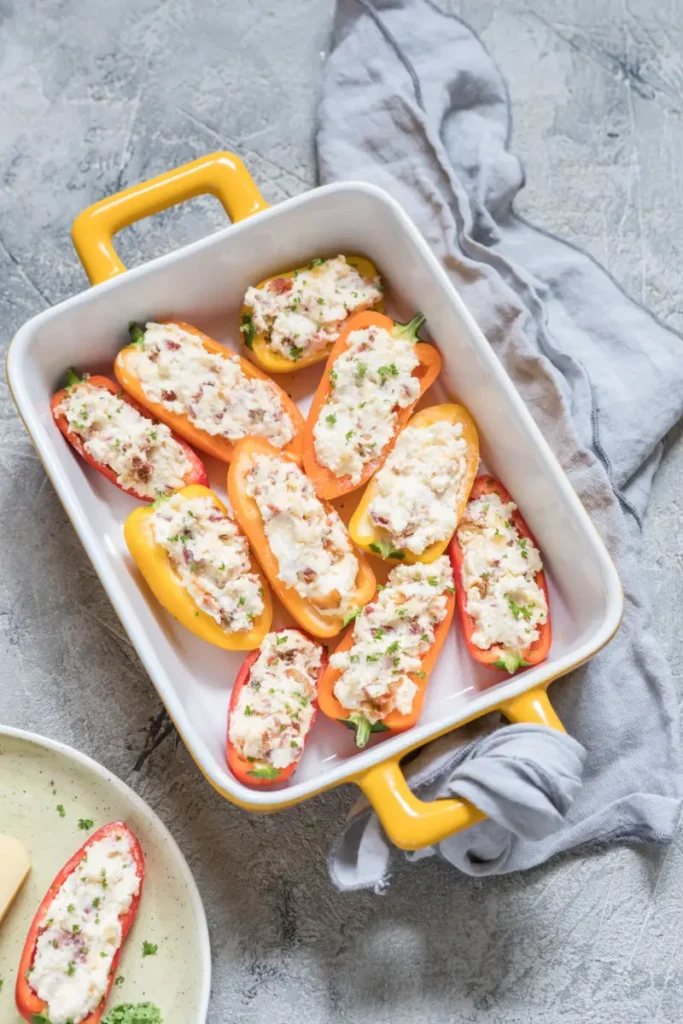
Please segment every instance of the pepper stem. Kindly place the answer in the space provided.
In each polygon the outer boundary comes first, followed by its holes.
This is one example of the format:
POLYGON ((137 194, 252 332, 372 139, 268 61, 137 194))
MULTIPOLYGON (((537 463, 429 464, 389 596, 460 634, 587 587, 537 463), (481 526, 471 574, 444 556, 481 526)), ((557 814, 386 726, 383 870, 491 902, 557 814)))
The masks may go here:
POLYGON ((492 663, 494 667, 498 668, 507 672, 512 675, 520 668, 529 667, 529 664, 520 654, 502 650, 499 659, 492 663))
POLYGON ((347 720, 350 726, 355 729, 355 741, 358 748, 364 748, 367 744, 372 731, 372 726, 368 719, 363 715, 359 713, 353 713, 347 720))
POLYGON ((66 372, 66 387, 68 388, 80 383, 85 379, 85 377, 79 376, 72 368, 68 368, 66 372))
POLYGON ((135 322, 129 322, 129 332, 132 344, 141 347, 144 341, 145 330, 143 325, 135 322))
POLYGON ((417 342, 419 339, 419 330, 426 321, 426 317, 422 314, 418 313, 408 323, 395 323, 393 331, 393 334, 405 338, 410 341, 417 342))

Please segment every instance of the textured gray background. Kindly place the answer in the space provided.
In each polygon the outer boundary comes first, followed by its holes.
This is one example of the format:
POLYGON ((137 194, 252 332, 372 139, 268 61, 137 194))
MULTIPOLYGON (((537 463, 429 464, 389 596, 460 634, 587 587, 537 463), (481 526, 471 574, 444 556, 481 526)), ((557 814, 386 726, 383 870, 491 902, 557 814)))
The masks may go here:
MULTIPOLYGON (((126 779, 156 809, 181 843, 205 899, 215 960, 211 1024, 362 1022, 475 1022, 479 1024, 680 1021, 683 990, 681 839, 665 851, 615 848, 564 858, 524 876, 474 882, 433 861, 402 872, 386 897, 335 895, 326 878, 325 853, 354 794, 346 787, 274 818, 256 818, 232 808, 208 787, 182 747, 165 737, 138 769, 136 763, 165 732, 157 699, 52 491, 1 382, 0 720, 72 743, 126 779)), ((233 148, 243 156, 270 201, 307 189, 315 180, 313 126, 317 89, 331 24, 331 0, 203 0, 116 0, 0 0, 0 320, 3 345, 26 319, 87 286, 67 236, 75 214, 100 197, 216 148, 233 148)), ((634 294, 680 330, 683 326, 679 289, 683 227, 681 106, 683 5, 679 0, 463 0, 452 5, 482 36, 509 80, 515 112, 514 150, 524 159, 529 180, 518 207, 530 219, 587 248, 634 294)), ((659 472, 647 527, 647 573, 654 592, 661 637, 680 681, 679 635, 683 621, 680 521, 683 442, 675 435, 659 472)), ((199 201, 126 231, 118 248, 130 264, 174 248, 221 225, 223 215, 213 200, 199 201)))

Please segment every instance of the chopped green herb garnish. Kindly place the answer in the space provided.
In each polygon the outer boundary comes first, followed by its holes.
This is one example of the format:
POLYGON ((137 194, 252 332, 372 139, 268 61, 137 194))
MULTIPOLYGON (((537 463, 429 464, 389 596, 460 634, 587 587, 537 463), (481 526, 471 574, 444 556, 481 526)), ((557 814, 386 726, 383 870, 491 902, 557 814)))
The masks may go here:
POLYGON ((158 945, 145 940, 142 945, 142 956, 144 957, 154 955, 156 954, 158 949, 158 945))
POLYGON ((92 902, 92 905, 94 909, 98 909, 100 903, 100 899, 99 897, 95 897, 92 902))
POLYGON ((508 602, 511 612, 516 620, 517 620, 521 617, 528 621, 532 618, 532 608, 516 604, 513 599, 508 597, 508 602))
POLYGON ((287 635, 285 634, 280 636, 276 637, 276 646, 280 646, 282 643, 286 643, 288 639, 287 635))
POLYGON ((334 414, 328 414, 326 417, 326 423, 331 426, 332 426, 336 423, 337 419, 336 415, 334 414))
POLYGON ((399 641, 395 639, 389 646, 386 650, 385 654, 393 654, 399 650, 399 641))
POLYGON ((323 265, 326 261, 321 258, 315 258, 308 264, 308 269, 312 269, 317 266, 323 265))
POLYGON ((420 671, 413 674, 419 679, 423 679, 426 677, 426 673, 424 671, 420 671))
POLYGON ((245 716, 251 716, 252 714, 252 710, 248 704, 246 707, 245 705, 244 712, 245 716))
POLYGON ((289 353, 290 357, 293 361, 297 361, 301 358, 304 353, 304 349, 295 345, 290 345, 289 353))
POLYGON ((348 441, 352 438, 354 434, 354 431, 355 430, 351 429, 345 433, 345 440, 348 441))
POLYGON ((94 824, 93 819, 84 819, 80 818, 78 822, 79 829, 86 831, 91 830, 94 824))
POLYGON ((117 986, 121 986, 124 982, 124 976, 118 975, 115 980, 115 985, 117 986))
POLYGON ((338 378, 337 372, 333 368, 328 371, 328 373, 330 380, 330 386, 333 388, 338 378))
POLYGON ((438 586, 439 581, 437 577, 428 577, 427 579, 427 583, 431 586, 438 586))
POLYGON ((71 903, 67 907, 67 912, 70 913, 74 913, 75 909, 75 905, 71 903))
POLYGON ((359 361, 356 368, 356 373, 359 378, 362 379, 365 377, 368 367, 366 363, 362 361, 359 361))
POLYGON ((57 812, 59 813, 60 817, 65 817, 66 813, 66 812, 63 805, 59 804, 56 808, 57 812))
POLYGON ((163 1024, 161 1014, 157 1006, 149 1002, 132 1004, 120 1004, 112 1009, 102 1020, 101 1024, 163 1024))
POLYGON ((75 964, 73 960, 72 960, 70 961, 69 962, 67 972, 66 972, 68 976, 73 976, 75 973, 75 964))

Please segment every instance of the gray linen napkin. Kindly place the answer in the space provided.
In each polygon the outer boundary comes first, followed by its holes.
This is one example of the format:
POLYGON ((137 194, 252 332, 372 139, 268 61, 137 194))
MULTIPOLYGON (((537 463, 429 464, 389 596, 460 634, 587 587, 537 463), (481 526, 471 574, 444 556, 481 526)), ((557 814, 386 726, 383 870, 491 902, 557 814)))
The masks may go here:
MULTIPOLYGON (((550 740, 544 753, 531 732, 519 740, 541 774, 552 749, 556 781, 536 781, 547 794, 568 783, 556 805, 555 830, 539 838, 521 821, 489 821, 440 843, 438 851, 465 872, 483 874, 524 869, 576 844, 595 839, 663 843, 671 839, 680 809, 681 779, 676 700, 668 667, 660 651, 639 566, 642 521, 663 438, 683 412, 683 347, 680 337, 626 295, 592 258, 516 216, 511 203, 524 182, 522 167, 507 148, 512 126, 505 82, 481 43, 468 27, 427 0, 339 0, 332 52, 327 61, 317 141, 321 181, 361 179, 384 187, 405 207, 439 257, 533 414, 609 548, 625 588, 625 617, 618 635, 601 654, 550 690, 564 727, 587 748, 583 788, 575 793, 579 753, 550 740)), ((357 808, 331 857, 331 875, 338 887, 385 886, 389 875, 389 843, 372 815, 357 808)), ((426 799, 463 789, 457 777, 463 758, 443 762, 442 740, 422 751, 415 784, 430 778, 426 799)), ((489 779, 490 813, 501 809, 501 779, 489 779)), ((480 739, 467 756, 492 763, 480 739)), ((514 757, 504 759, 504 785, 509 785, 514 757)), ((453 755, 463 738, 451 736, 453 755)))

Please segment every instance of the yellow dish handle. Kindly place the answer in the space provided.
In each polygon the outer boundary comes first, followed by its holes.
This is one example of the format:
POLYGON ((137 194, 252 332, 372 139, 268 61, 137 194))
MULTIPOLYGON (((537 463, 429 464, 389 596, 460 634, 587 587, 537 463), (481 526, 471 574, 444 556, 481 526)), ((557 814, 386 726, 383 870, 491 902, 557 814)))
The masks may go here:
POLYGON ((228 152, 216 152, 106 198, 85 209, 75 220, 72 229, 72 239, 78 255, 91 283, 95 285, 125 272, 125 267, 117 255, 112 240, 116 233, 135 222, 202 194, 211 194, 218 198, 232 221, 237 222, 269 207, 240 158, 228 152))
MULTIPOLYGON (((393 843, 401 849, 414 850, 437 843, 449 835, 471 826, 484 819, 485 815, 469 801, 462 799, 446 799, 430 802, 423 802, 411 792, 400 767, 399 758, 392 758, 370 769, 356 780, 366 797, 373 807, 385 831, 393 843)), ((500 709, 511 722, 540 724, 565 732, 564 728, 552 707, 544 687, 529 691, 500 705, 500 709)))

